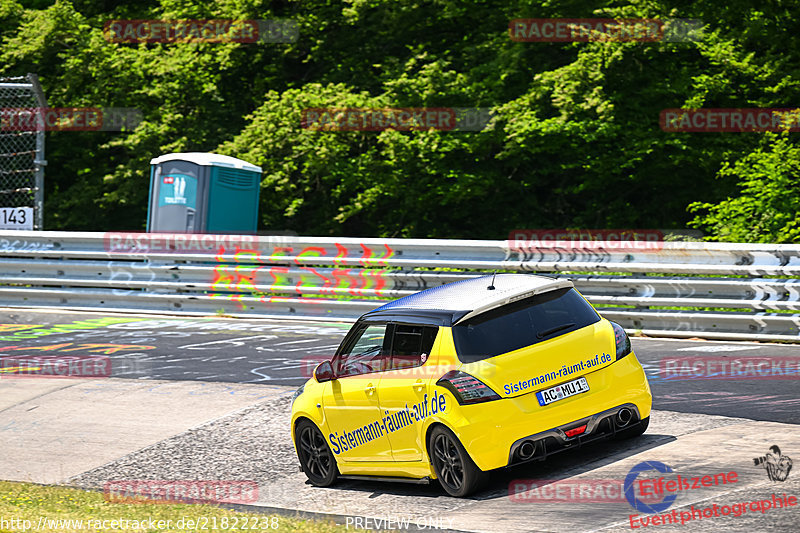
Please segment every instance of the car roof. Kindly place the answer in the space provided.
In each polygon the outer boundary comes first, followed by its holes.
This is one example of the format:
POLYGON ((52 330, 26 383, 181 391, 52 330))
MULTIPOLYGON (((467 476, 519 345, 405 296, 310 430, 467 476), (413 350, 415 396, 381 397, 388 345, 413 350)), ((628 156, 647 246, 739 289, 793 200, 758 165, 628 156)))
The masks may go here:
POLYGON ((528 274, 498 274, 471 278, 424 290, 386 304, 364 315, 363 320, 404 320, 416 323, 426 323, 447 326, 453 325, 477 315, 516 301, 556 289, 573 287, 572 282, 567 279, 528 274))

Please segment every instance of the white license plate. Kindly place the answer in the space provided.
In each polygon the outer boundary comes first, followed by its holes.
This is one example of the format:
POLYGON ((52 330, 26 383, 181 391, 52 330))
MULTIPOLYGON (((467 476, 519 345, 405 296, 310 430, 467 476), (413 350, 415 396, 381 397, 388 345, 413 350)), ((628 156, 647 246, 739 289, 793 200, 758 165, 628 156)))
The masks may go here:
POLYGON ((542 406, 582 393, 589 391, 588 382, 582 377, 577 379, 536 393, 537 400, 542 406))

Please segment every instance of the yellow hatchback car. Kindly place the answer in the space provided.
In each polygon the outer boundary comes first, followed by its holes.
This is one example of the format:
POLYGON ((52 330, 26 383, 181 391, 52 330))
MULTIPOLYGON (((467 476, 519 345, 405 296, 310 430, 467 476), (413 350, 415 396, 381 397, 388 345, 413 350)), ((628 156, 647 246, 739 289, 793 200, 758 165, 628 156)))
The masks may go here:
POLYGON ((332 360, 317 365, 313 376, 295 394, 292 401, 292 435, 302 470, 314 486, 329 486, 339 478, 377 478, 425 483, 436 478, 447 493, 462 498, 479 488, 490 470, 526 463, 603 438, 631 438, 642 434, 648 426, 652 397, 643 368, 632 351, 628 336, 620 326, 601 317, 568 280, 528 274, 502 274, 469 279, 426 290, 394 301, 363 315, 348 333, 332 360))

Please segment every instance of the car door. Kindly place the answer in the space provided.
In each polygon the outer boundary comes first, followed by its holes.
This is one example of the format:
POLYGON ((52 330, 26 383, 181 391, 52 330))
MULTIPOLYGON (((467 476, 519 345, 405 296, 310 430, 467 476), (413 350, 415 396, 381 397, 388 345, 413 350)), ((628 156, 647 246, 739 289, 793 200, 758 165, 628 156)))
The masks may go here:
POLYGON ((379 398, 380 410, 384 416, 394 461, 422 461, 424 445, 424 437, 421 432, 423 420, 432 414, 431 404, 433 400, 429 392, 429 383, 432 377, 425 365, 433 349, 438 330, 436 326, 413 324, 391 323, 387 332, 391 339, 389 368, 383 372, 379 386, 379 398))
POLYGON ((333 360, 334 378, 324 390, 322 402, 329 433, 327 440, 337 458, 346 461, 392 461, 390 445, 382 422, 378 399, 378 386, 382 370, 389 366, 389 339, 386 334, 387 324, 365 323, 355 327, 333 360))

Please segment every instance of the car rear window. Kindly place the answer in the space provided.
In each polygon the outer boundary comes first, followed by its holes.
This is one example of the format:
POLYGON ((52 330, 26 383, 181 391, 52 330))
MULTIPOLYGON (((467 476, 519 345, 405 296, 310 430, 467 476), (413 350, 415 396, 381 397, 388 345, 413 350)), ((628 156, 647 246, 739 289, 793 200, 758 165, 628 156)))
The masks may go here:
POLYGON ((522 300, 479 315, 453 327, 453 336, 458 356, 461 361, 466 363, 482 360, 538 343, 584 327, 599 321, 600 317, 575 289, 563 288, 522 300))

